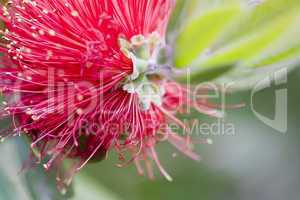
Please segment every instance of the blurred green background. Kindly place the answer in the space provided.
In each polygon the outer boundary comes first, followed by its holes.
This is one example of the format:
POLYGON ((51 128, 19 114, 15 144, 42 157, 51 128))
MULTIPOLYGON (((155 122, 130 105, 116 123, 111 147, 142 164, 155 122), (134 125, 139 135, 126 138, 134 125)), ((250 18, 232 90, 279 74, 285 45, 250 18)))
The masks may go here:
MULTIPOLYGON (((89 200, 151 200, 155 199, 176 200, 249 200, 295 200, 300 198, 300 138, 299 131, 300 105, 300 94, 299 90, 300 72, 299 66, 300 54, 300 0, 267 0, 263 1, 229 0, 179 0, 170 24, 168 37, 175 50, 174 64, 180 69, 191 66, 192 72, 192 81, 196 83, 208 80, 213 80, 218 83, 235 82, 234 93, 226 95, 229 103, 237 103, 244 102, 246 106, 240 109, 228 109, 225 121, 234 125, 235 130, 234 135, 218 135, 212 133, 201 137, 213 138, 213 145, 197 145, 194 150, 202 156, 202 162, 195 162, 178 153, 176 158, 171 157, 176 150, 166 143, 159 144, 158 151, 163 165, 172 176, 174 181, 168 182, 156 172, 156 180, 151 181, 144 177, 139 177, 134 166, 119 169, 115 167, 116 159, 113 154, 108 161, 88 165, 77 175, 68 194, 63 196, 56 191, 54 176, 50 173, 44 173, 42 168, 37 168, 26 173, 20 171, 23 163, 27 158, 28 146, 23 138, 13 138, 0 144, 0 200, 54 200, 58 199, 89 200), (290 72, 288 83, 278 86, 274 85, 256 94, 254 100, 254 107, 260 113, 270 118, 274 116, 275 100, 275 92, 279 89, 288 89, 288 129, 287 133, 281 133, 266 125, 257 118, 250 107, 252 89, 255 84, 282 68, 287 68, 290 72)), ((199 118, 204 122, 214 123, 214 120, 204 115, 194 114, 193 118, 199 118)), ((2 126, 7 126, 7 122, 2 122, 2 126)), ((180 75, 178 80, 185 80, 180 75)))

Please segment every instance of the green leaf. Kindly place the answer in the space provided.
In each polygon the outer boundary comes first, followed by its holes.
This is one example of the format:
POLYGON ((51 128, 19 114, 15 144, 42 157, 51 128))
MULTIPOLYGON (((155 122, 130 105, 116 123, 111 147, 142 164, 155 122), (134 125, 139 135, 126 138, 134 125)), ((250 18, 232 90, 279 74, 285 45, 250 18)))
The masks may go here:
POLYGON ((274 40, 278 39, 281 35, 291 24, 292 20, 295 16, 294 14, 290 14, 287 16, 282 16, 278 19, 273 20, 267 25, 263 28, 254 33, 250 34, 243 38, 236 41, 229 46, 224 48, 216 53, 201 64, 201 68, 212 67, 234 64, 237 62, 250 58, 258 54, 267 47, 274 42, 274 40))
MULTIPOLYGON (((300 37, 299 38, 300 30, 299 28, 300 24, 300 14, 297 14, 294 18, 293 21, 294 21, 279 38, 279 39, 273 41, 271 45, 267 48, 260 52, 259 52, 254 56, 244 60, 240 65, 240 66, 256 68, 274 64, 282 62, 289 60, 295 59, 300 56, 299 55, 300 37)), ((300 8, 298 11, 300 12, 300 8)))
POLYGON ((250 34, 259 30, 272 21, 278 17, 282 16, 290 12, 294 9, 300 6, 299 0, 265 0, 255 6, 241 5, 244 7, 243 11, 243 15, 233 19, 235 24, 236 25, 229 30, 226 30, 227 34, 222 40, 225 42, 231 42, 236 39, 244 36, 250 34))
MULTIPOLYGON (((221 77, 231 76, 231 70, 234 69, 234 77, 238 76, 239 71, 251 70, 251 68, 264 67, 282 62, 292 67, 296 64, 290 60, 295 60, 299 56, 300 32, 300 5, 298 0, 267 0, 255 6, 250 6, 240 1, 239 5, 243 8, 238 12, 233 10, 227 14, 221 14, 226 7, 221 3, 212 9, 207 6, 206 12, 197 18, 187 19, 189 22, 183 33, 179 34, 176 49, 175 63, 179 68, 188 67, 191 71, 190 82, 196 83, 221 77)), ((186 74, 180 74, 177 78, 181 81, 187 81, 186 74)), ((204 1, 203 5, 212 5, 213 3, 204 1)), ((226 8, 230 10, 228 6, 226 8)))
POLYGON ((254 66, 255 67, 260 67, 273 64, 275 63, 279 63, 279 62, 292 59, 299 58, 300 52, 300 44, 296 45, 295 45, 282 50, 258 61, 257 62, 254 66))
POLYGON ((178 41, 176 47, 176 67, 183 67, 190 64, 194 59, 198 57, 200 53, 204 51, 207 47, 213 43, 220 34, 220 32, 230 21, 233 17, 240 13, 240 7, 235 5, 233 6, 228 6, 215 9, 207 12, 193 20, 185 27, 183 32, 178 36, 178 41))

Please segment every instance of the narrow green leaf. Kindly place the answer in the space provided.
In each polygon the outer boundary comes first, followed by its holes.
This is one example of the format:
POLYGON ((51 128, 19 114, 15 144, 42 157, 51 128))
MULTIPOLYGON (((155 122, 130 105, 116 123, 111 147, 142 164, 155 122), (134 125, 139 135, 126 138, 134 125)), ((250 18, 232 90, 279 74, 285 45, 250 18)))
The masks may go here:
POLYGON ((281 36, 281 35, 291 24, 295 16, 294 12, 293 14, 286 15, 282 16, 277 19, 272 21, 267 25, 263 28, 241 39, 239 39, 235 42, 224 48, 216 52, 210 57, 206 60, 201 63, 201 68, 206 68, 222 66, 227 65, 233 65, 238 62, 245 60, 243 59, 248 59, 258 54, 270 45, 277 39, 281 36))
POLYGON ((223 42, 230 42, 237 39, 250 34, 259 30, 277 18, 291 12, 294 9, 298 7, 299 9, 300 4, 299 0, 264 0, 259 3, 255 6, 250 6, 248 1, 248 5, 244 3, 243 15, 238 18, 235 18, 235 26, 230 29, 232 30, 225 30, 228 31, 226 37, 222 38, 223 42))
POLYGON ((278 63, 282 61, 297 58, 299 58, 300 52, 300 44, 290 47, 278 52, 278 53, 269 56, 269 57, 262 59, 253 66, 255 67, 259 67, 269 65, 276 63, 278 63))
POLYGON ((197 58, 201 52, 202 52, 209 46, 213 43, 220 34, 220 32, 231 20, 235 16, 240 13, 240 7, 235 5, 233 6, 228 6, 211 10, 207 12, 193 20, 187 25, 182 33, 178 36, 178 40, 175 52, 176 52, 176 67, 183 67, 190 64, 193 60, 197 58))

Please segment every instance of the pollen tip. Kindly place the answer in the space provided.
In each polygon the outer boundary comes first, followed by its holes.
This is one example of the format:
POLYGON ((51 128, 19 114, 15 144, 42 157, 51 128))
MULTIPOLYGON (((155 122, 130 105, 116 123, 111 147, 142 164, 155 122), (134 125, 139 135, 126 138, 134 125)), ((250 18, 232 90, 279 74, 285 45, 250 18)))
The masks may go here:
POLYGON ((76 111, 76 112, 78 115, 82 115, 83 114, 83 110, 80 108, 79 107, 76 111))
POLYGON ((164 177, 168 180, 166 181, 173 182, 173 178, 171 176, 167 175, 164 177))
POLYGON ((72 16, 74 17, 78 17, 79 15, 79 13, 75 10, 74 9, 71 13, 72 16))
POLYGON ((43 166, 45 170, 49 170, 49 165, 47 164, 43 164, 43 166))
POLYGON ((117 164, 115 165, 119 168, 122 168, 122 164, 117 164))
POLYGON ((51 29, 51 31, 50 29, 48 33, 50 34, 48 35, 55 36, 56 34, 56 32, 55 31, 51 29))

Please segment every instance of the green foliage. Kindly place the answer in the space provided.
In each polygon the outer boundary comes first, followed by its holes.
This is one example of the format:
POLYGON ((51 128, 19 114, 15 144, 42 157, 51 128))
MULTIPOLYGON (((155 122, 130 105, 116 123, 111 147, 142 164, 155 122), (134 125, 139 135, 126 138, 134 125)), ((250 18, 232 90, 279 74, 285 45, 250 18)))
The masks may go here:
MULTIPOLYGON (((263 68, 272 65, 282 65, 282 67, 291 67, 295 66, 299 57, 300 31, 300 2, 297 0, 267 0, 262 3, 255 6, 250 6, 245 4, 241 1, 225 6, 221 4, 210 9, 206 9, 203 13, 192 18, 185 26, 177 38, 175 63, 176 67, 181 68, 189 67, 192 73, 190 78, 193 83, 201 82, 216 78, 224 80, 229 80, 233 73, 235 78, 239 76, 240 71, 251 70, 254 75, 257 68, 263 68)), ((182 81, 186 81, 186 74, 182 74, 177 78, 182 81)), ((247 79, 241 72, 240 78, 247 79)))
POLYGON ((187 66, 205 50, 207 46, 211 46, 216 39, 220 34, 221 30, 231 21, 233 17, 237 15, 240 11, 239 7, 235 6, 229 7, 230 6, 216 9, 209 11, 198 17, 190 22, 178 36, 178 41, 176 47, 176 63, 178 67, 182 67, 187 66))

